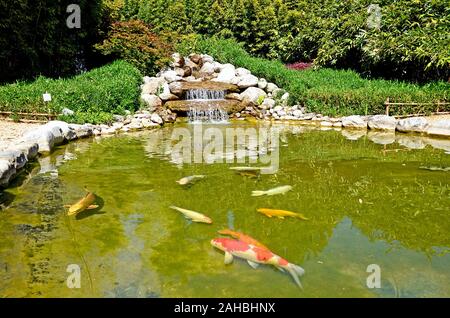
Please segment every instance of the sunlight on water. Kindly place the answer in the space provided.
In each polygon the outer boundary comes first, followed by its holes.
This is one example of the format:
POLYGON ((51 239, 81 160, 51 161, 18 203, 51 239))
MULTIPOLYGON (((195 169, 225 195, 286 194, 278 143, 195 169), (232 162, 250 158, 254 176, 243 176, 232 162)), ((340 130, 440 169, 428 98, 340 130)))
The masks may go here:
MULTIPOLYGON (((279 126, 279 167, 275 173, 239 173, 228 168, 242 165, 263 166, 265 156, 273 154, 278 149, 243 147, 255 161, 251 164, 234 162, 194 163, 174 161, 174 129, 181 128, 193 131, 196 125, 177 125, 157 130, 113 137, 83 140, 63 146, 31 168, 31 174, 23 177, 1 195, 2 204, 8 207, 0 211, 0 297, 330 297, 450 297, 450 220, 448 216, 450 201, 450 172, 422 167, 450 167, 450 158, 443 150, 430 147, 405 151, 388 151, 406 148, 400 144, 377 145, 364 136, 356 140, 348 140, 338 131, 313 131, 297 126, 279 126), (304 268, 306 272, 301 279, 304 289, 297 288, 290 276, 266 265, 254 270, 239 258, 229 265, 224 265, 224 253, 210 246, 210 240, 226 227, 250 235, 271 248, 275 253, 304 268), (85 187, 98 196, 99 209, 84 212, 75 217, 67 217, 64 205, 73 204, 85 195, 85 187), (259 208, 281 209, 304 214, 310 220, 269 218, 255 211, 259 208), (212 225, 191 222, 174 210, 168 208, 173 205, 200 212, 214 219, 212 225), (378 264, 381 270, 381 288, 369 289, 366 284, 369 264, 378 264), (69 264, 77 264, 81 269, 81 288, 67 288, 69 264), (252 191, 270 189, 282 185, 291 185, 293 189, 283 195, 251 197, 252 191), (175 182, 190 174, 207 176, 192 185, 183 187, 175 182)), ((210 125, 219 129, 257 127, 246 123, 232 123, 228 125, 210 125)), ((401 135, 403 145, 408 135, 401 135)), ((217 153, 225 157, 227 151, 217 153)), ((236 160, 236 152, 230 158, 236 160)))

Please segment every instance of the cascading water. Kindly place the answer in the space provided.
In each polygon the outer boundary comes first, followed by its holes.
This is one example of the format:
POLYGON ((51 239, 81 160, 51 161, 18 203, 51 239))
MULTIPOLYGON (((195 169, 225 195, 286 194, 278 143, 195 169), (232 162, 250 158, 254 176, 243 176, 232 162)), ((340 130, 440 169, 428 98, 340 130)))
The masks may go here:
POLYGON ((212 108, 212 107, 206 110, 198 110, 194 107, 191 107, 191 108, 188 113, 189 121, 192 123, 206 122, 221 123, 228 122, 229 117, 227 113, 221 109, 217 108, 212 108))
POLYGON ((221 101, 225 100, 226 91, 220 90, 194 89, 186 91, 186 100, 193 101, 198 101, 200 105, 200 103, 204 104, 203 106, 198 108, 194 106, 190 108, 187 114, 190 122, 193 123, 207 122, 220 123, 225 123, 229 120, 228 113, 219 107, 215 101, 221 101))
POLYGON ((225 91, 210 90, 202 89, 193 89, 186 92, 186 100, 221 100, 225 98, 225 91))

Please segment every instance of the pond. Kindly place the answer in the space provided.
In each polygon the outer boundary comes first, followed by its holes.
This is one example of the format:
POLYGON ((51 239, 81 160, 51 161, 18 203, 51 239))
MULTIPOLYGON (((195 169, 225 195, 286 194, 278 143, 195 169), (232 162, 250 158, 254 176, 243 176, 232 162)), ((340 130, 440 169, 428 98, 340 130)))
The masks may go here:
POLYGON ((230 124, 195 125, 181 124, 152 131, 79 141, 61 147, 29 168, 30 172, 1 194, 4 208, 0 213, 0 297, 450 297, 450 291, 450 171, 450 156, 443 150, 427 146, 423 149, 409 149, 396 142, 388 145, 375 144, 365 136, 352 141, 336 130, 321 131, 294 125, 267 125, 235 121, 230 124), (267 265, 253 269, 245 261, 235 258, 232 264, 224 265, 224 253, 211 246, 210 239, 221 236, 216 232, 227 227, 251 236, 266 245, 275 253, 306 270, 301 279, 303 289, 298 288, 289 275, 267 265), (216 147, 212 162, 194 154, 205 150, 194 137, 185 157, 177 152, 177 133, 195 135, 199 126, 203 128, 203 138, 208 127, 219 136, 226 136, 226 129, 251 129, 258 134, 237 142, 238 150, 216 147), (65 205, 73 204, 86 194, 85 188, 97 195, 98 209, 84 212, 69 218, 65 205), (310 220, 269 218, 257 212, 257 208, 274 208, 301 213, 310 220), (213 219, 213 224, 193 223, 169 207, 173 205, 203 213, 213 219), (251 196, 253 190, 267 190, 281 185, 290 185, 294 188, 285 194, 255 197, 251 196), (246 165, 275 167, 272 171, 259 174, 239 173, 229 168, 246 165), (69 288, 67 281, 73 267, 80 269, 81 288, 69 288), (181 186, 175 181, 189 175, 206 175, 192 186, 181 186), (369 286, 367 282, 373 273, 367 270, 373 263, 379 270, 380 286, 369 286), (277 139, 269 140, 273 131, 277 139), (261 142, 257 148, 252 140, 261 142))

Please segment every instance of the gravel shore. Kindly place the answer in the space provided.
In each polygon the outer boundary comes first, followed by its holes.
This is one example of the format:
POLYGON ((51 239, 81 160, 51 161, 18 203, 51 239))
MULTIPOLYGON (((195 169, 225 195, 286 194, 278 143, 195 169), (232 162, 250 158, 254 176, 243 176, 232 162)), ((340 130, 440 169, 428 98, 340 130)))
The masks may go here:
POLYGON ((27 131, 33 128, 40 126, 42 124, 28 123, 18 123, 4 120, 0 120, 0 151, 6 149, 10 146, 14 144, 15 140, 19 138, 27 131))

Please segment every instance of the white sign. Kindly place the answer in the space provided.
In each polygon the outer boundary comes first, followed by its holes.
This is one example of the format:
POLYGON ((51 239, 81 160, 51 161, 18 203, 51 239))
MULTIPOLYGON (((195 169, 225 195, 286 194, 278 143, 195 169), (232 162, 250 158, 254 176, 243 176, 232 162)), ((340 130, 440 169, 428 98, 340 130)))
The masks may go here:
POLYGON ((50 102, 52 99, 51 94, 50 94, 46 92, 47 93, 43 94, 43 98, 44 102, 50 102))

